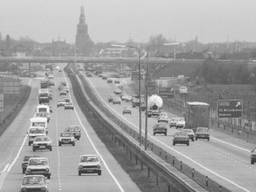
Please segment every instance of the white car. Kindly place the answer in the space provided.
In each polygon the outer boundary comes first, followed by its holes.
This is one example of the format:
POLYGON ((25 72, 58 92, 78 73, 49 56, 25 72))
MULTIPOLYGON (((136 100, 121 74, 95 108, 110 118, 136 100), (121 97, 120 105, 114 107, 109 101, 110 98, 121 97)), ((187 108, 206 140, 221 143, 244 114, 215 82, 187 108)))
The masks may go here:
POLYGON ((47 149, 51 151, 52 151, 52 143, 51 139, 47 136, 39 136, 35 138, 33 143, 32 146, 32 150, 35 151, 41 149, 47 149))
POLYGON ((20 189, 20 192, 35 191, 48 192, 48 188, 47 183, 45 176, 41 175, 28 175, 24 176, 20 189))
POLYGON ((80 161, 78 167, 78 175, 81 176, 81 174, 86 173, 98 173, 96 174, 101 175, 101 163, 100 158, 96 155, 81 155, 80 157, 80 161))
POLYGON ((114 97, 112 101, 113 104, 121 104, 121 99, 118 97, 114 97))
POLYGON ((65 106, 66 102, 67 101, 62 100, 57 102, 57 107, 65 106))
POLYGON ((48 158, 44 157, 33 157, 29 159, 28 165, 25 172, 26 175, 42 175, 50 179, 51 175, 50 169, 49 162, 48 158))
POLYGON ((33 143, 34 139, 39 136, 46 136, 47 132, 47 130, 43 127, 30 127, 27 133, 28 133, 28 141, 29 139, 28 144, 29 146, 33 143))
POLYGON ((132 96, 126 95, 122 95, 121 98, 123 101, 127 101, 128 102, 132 101, 132 96))
POLYGON ((75 141, 74 134, 70 132, 65 132, 61 133, 59 138, 58 145, 61 146, 63 144, 73 144, 71 145, 75 146, 75 141))

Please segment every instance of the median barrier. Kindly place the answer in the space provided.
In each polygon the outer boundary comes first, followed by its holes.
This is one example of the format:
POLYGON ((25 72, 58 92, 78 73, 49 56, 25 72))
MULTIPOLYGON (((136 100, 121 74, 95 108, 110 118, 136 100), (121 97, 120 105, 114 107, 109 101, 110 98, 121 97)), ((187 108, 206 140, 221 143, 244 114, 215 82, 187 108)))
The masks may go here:
MULTIPOLYGON (((150 146, 148 152, 151 152, 159 157, 170 165, 178 170, 190 178, 208 191, 213 192, 219 191, 220 188, 222 192, 229 192, 231 191, 226 188, 218 184, 213 180, 207 176, 204 175, 179 160, 174 156, 172 155, 167 152, 158 145, 155 144, 149 140, 148 142, 148 146, 150 146), (166 154, 169 154, 167 158, 166 158, 166 154), (207 178, 207 182, 206 183, 205 178, 207 178)), ((78 72, 78 76, 82 83, 82 85, 91 102, 95 104, 106 117, 110 119, 116 124, 125 132, 138 142, 139 140, 139 136, 137 131, 129 124, 123 120, 117 117, 109 107, 105 106, 103 102, 97 96, 94 89, 91 86, 85 78, 80 72, 78 72)), ((143 143, 142 147, 145 144, 143 143)))

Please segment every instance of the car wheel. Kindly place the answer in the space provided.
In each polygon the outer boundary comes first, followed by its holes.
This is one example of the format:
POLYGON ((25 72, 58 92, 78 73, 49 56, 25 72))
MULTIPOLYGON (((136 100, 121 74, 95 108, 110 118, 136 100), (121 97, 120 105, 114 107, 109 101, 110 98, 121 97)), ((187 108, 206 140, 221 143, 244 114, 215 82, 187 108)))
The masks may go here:
POLYGON ((210 139, 211 138, 208 138, 208 142, 210 139))
POLYGON ((251 159, 251 164, 253 165, 254 164, 254 160, 251 159))
POLYGON ((98 175, 101 175, 101 170, 99 170, 98 173, 98 175))
POLYGON ((22 170, 23 175, 24 174, 25 174, 26 169, 24 167, 22 170))
POLYGON ((153 136, 155 136, 155 133, 153 133, 153 136))
POLYGON ((32 150, 34 153, 36 150, 36 148, 33 147, 32 150))
POLYGON ((52 151, 52 147, 50 145, 49 150, 52 151))
POLYGON ((75 146, 75 142, 73 142, 72 145, 75 146))
POLYGON ((189 142, 187 142, 187 146, 189 146, 189 142))
POLYGON ((167 136, 167 133, 165 133, 165 136, 167 136))
POLYGON ((197 138, 196 136, 195 140, 199 139, 197 138))
POLYGON ((31 146, 31 142, 29 140, 28 145, 31 146))
POLYGON ((173 146, 175 146, 175 142, 173 142, 173 146))
POLYGON ((47 175, 47 177, 49 180, 51 176, 49 175, 47 175))
POLYGON ((61 146, 62 145, 60 141, 58 144, 58 146, 61 146))
POLYGON ((194 138, 190 139, 194 142, 194 138))
POLYGON ((81 176, 81 172, 79 170, 78 175, 81 176))

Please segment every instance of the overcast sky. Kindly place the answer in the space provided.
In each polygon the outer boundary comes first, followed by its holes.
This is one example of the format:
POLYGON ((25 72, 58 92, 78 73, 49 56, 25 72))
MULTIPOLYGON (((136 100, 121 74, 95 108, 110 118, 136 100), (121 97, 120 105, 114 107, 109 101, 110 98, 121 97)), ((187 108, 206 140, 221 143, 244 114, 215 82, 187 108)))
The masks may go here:
POLYGON ((85 7, 86 21, 88 25, 90 35, 93 41, 98 42, 115 40, 124 42, 131 38, 136 41, 147 41, 151 35, 162 34, 169 39, 175 39, 178 41, 185 41, 190 40, 198 36, 199 41, 207 42, 243 40, 252 41, 256 41, 256 0, 0 0, 0 31, 4 37, 7 33, 16 38, 28 36, 35 40, 42 42, 50 41, 59 37, 65 39, 69 42, 74 42, 81 4, 85 7))

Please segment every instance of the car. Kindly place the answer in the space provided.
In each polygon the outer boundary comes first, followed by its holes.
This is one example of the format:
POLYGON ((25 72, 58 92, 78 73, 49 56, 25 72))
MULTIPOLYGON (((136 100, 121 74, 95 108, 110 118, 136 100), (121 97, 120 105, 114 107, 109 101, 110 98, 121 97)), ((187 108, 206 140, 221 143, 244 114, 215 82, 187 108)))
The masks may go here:
POLYGON ((80 176, 84 173, 98 173, 96 174, 101 175, 102 171, 101 170, 101 163, 100 158, 96 155, 81 155, 80 157, 80 161, 78 167, 78 175, 80 176))
POLYGON ((57 102, 57 107, 60 107, 65 106, 66 102, 64 100, 62 101, 63 100, 57 102))
POLYGON ((111 79, 107 79, 107 83, 112 83, 114 81, 111 79))
POLYGON ((74 134, 70 132, 65 132, 61 133, 59 138, 58 145, 61 146, 63 144, 73 144, 71 145, 75 146, 75 141, 74 134))
POLYGON ((73 111, 74 107, 73 104, 71 102, 67 102, 64 106, 64 109, 72 109, 73 111))
POLYGON ((121 99, 118 97, 114 97, 112 103, 115 104, 121 104, 121 99))
POLYGON ((254 164, 256 161, 256 146, 251 152, 250 158, 251 160, 251 164, 254 164))
POLYGON ((36 137, 41 136, 46 136, 48 131, 47 130, 45 127, 42 127, 38 126, 38 127, 32 126, 32 128, 31 126, 27 132, 28 138, 28 144, 30 147, 31 143, 32 145, 36 137))
POLYGON ((113 91, 116 95, 117 93, 117 95, 122 93, 122 90, 118 88, 117 88, 113 91))
POLYGON ((34 192, 38 191, 43 192, 49 192, 46 179, 43 175, 27 175, 23 177, 22 183, 20 188, 20 192, 34 192))
POLYGON ((197 127, 195 134, 195 140, 202 139, 207 139, 209 142, 210 138, 209 129, 208 127, 197 127))
POLYGON ((132 112, 132 111, 129 107, 125 107, 122 112, 123 116, 125 114, 130 114, 131 116, 132 112))
POLYGON ((65 128, 64 131, 65 132, 69 132, 73 134, 75 138, 75 139, 80 140, 81 136, 81 130, 80 126, 76 125, 72 125, 70 126, 65 128))
POLYGON ((168 125, 165 123, 158 123, 154 125, 153 128, 153 135, 160 134, 165 134, 163 135, 167 136, 167 131, 168 125))
POLYGON ((62 90, 59 94, 61 96, 66 96, 67 94, 67 92, 62 90))
POLYGON ((25 155, 27 156, 24 156, 21 166, 22 170, 22 173, 25 174, 26 168, 27 168, 29 159, 33 157, 38 157, 40 156, 36 156, 32 155, 34 156, 30 155, 25 155))
POLYGON ((122 95, 121 98, 122 102, 123 101, 129 102, 132 101, 132 97, 129 95, 122 95))
POLYGON ((139 99, 138 99, 134 97, 133 99, 132 97, 132 107, 134 108, 140 105, 139 99))
POLYGON ((117 80, 114 80, 115 85, 116 84, 120 84, 120 81, 116 79, 117 80))
POLYGON ((39 136, 37 137, 36 137, 32 145, 32 150, 35 151, 41 149, 46 149, 52 151, 52 143, 51 139, 47 136, 39 136))
POLYGON ((193 129, 183 129, 182 131, 187 133, 189 137, 193 142, 195 138, 195 135, 193 129))
POLYGON ((173 117, 171 119, 170 117, 169 124, 170 128, 175 127, 176 127, 177 119, 178 118, 173 117))
POLYGON ((169 119, 168 114, 165 112, 160 112, 159 117, 159 119, 169 119))
POLYGON ((189 146, 189 137, 187 133, 186 132, 178 131, 180 132, 176 132, 174 135, 173 140, 173 145, 175 146, 177 144, 187 144, 185 145, 189 146))
POLYGON ((103 76, 102 79, 105 80, 108 78, 105 76, 103 76))
POLYGON ((64 98, 63 100, 67 103, 71 102, 70 98, 64 98))
POLYGON ((108 99, 109 104, 110 103, 113 102, 113 96, 109 96, 108 99))
POLYGON ((176 129, 181 129, 185 128, 185 121, 184 117, 178 117, 176 124, 176 129))
POLYGON ((163 117, 159 118, 158 118, 157 122, 160 123, 164 123, 169 124, 169 118, 163 117))
POLYGON ((29 159, 27 168, 25 172, 26 175, 42 175, 50 179, 51 175, 50 169, 49 162, 48 158, 44 157, 34 157, 29 159))

